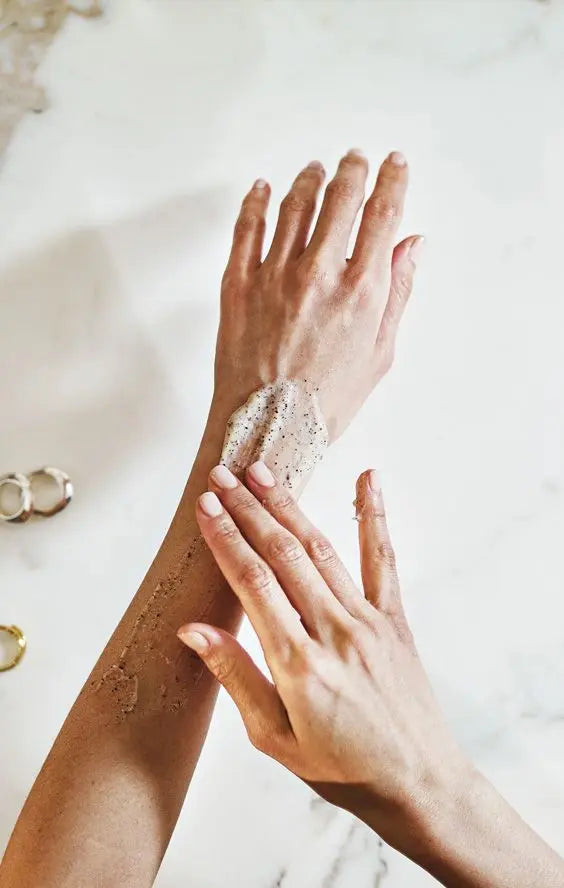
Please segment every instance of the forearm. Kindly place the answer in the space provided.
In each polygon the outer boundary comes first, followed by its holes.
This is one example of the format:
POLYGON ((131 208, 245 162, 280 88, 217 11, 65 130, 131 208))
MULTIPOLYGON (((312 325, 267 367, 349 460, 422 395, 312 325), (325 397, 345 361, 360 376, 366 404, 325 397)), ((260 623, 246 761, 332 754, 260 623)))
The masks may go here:
POLYGON ((431 790, 424 803, 405 819, 408 825, 399 848, 448 888, 564 888, 564 861, 521 818, 481 774, 470 768, 458 780, 454 777, 431 790))
POLYGON ((220 457, 226 417, 221 410, 212 411, 195 464, 168 533, 141 586, 76 701, 33 788, 17 824, 0 871, 0 888, 18 885, 65 888, 96 885, 151 886, 175 824, 206 733, 217 689, 199 660, 191 655, 176 638, 176 629, 187 620, 209 619, 233 632, 241 619, 238 603, 226 585, 201 538, 194 517, 194 501, 206 488, 209 471, 220 457))

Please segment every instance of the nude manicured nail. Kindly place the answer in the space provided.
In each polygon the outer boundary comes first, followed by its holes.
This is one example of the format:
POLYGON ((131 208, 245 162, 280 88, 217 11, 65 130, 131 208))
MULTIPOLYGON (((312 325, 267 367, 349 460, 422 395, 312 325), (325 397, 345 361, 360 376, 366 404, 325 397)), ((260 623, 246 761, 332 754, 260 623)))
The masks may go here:
POLYGON ((347 152, 346 156, 357 157, 364 159, 366 158, 366 156, 362 149, 361 149, 357 147, 350 148, 347 152))
POLYGON ((202 654, 208 650, 209 646, 209 642, 207 638, 197 631, 182 628, 177 632, 178 636, 182 642, 197 653, 202 654))
POLYGON ((394 151, 388 156, 388 160, 394 165, 400 167, 406 166, 407 162, 406 157, 400 151, 394 151))
POLYGON ((266 188, 268 183, 264 179, 260 178, 259 177, 254 183, 253 187, 257 189, 264 189, 266 188))
POLYGON ((377 494, 381 492, 381 482, 379 474, 376 470, 371 470, 368 477, 370 492, 377 494))
POLYGON ((272 473, 263 461, 258 461, 250 466, 248 470, 249 475, 255 483, 265 487, 272 487, 275 483, 275 479, 272 473))
POLYGON ((307 164, 307 168, 321 171, 325 171, 323 165, 320 161, 316 160, 312 160, 307 164))
POLYGON ((200 496, 198 502, 201 509, 207 516, 212 518, 220 515, 223 510, 221 503, 215 493, 211 492, 206 492, 200 496))
POLYGON ((237 487, 237 479, 225 465, 219 464, 210 473, 210 477, 219 488, 226 489, 233 489, 237 487))
POLYGON ((415 264, 419 261, 424 250, 425 244, 425 239, 422 235, 413 241, 409 249, 409 256, 412 262, 415 264))

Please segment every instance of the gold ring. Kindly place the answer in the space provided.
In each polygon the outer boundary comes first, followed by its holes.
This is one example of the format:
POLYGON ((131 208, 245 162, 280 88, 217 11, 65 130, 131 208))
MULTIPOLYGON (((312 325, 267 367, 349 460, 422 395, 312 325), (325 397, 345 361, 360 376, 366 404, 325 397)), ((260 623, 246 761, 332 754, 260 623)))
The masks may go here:
POLYGON ((0 631, 10 635, 17 641, 17 649, 15 655, 11 660, 4 663, 0 663, 0 672, 7 671, 15 667, 21 660, 25 652, 27 644, 26 638, 22 631, 17 626, 8 626, 0 625, 0 631))
POLYGON ((59 490, 60 497, 57 503, 49 509, 41 509, 34 503, 33 510, 35 514, 47 517, 53 516, 64 509, 68 505, 72 498, 73 494, 73 485, 68 475, 61 470, 50 466, 46 466, 32 472, 28 475, 30 487, 35 479, 43 476, 54 480, 59 490))

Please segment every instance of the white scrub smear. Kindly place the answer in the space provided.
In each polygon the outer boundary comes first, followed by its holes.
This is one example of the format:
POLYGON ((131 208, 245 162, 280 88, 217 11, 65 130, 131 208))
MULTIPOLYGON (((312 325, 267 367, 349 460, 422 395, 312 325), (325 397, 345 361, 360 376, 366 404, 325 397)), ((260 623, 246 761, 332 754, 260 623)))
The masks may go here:
POLYGON ((328 432, 319 405, 315 389, 305 381, 287 380, 276 380, 251 394, 246 403, 236 410, 228 420, 221 457, 221 461, 237 474, 257 460, 265 460, 280 480, 288 487, 293 487, 321 460, 328 445, 328 432))

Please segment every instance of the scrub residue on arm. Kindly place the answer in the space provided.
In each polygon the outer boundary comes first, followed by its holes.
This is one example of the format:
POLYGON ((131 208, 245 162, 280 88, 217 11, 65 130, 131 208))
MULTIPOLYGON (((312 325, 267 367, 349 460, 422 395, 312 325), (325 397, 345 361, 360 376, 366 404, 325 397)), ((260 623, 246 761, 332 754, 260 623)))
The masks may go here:
POLYGON ((264 386, 251 394, 245 403, 233 413, 227 424, 221 459, 235 474, 239 474, 255 461, 264 460, 287 487, 293 487, 306 477, 322 458, 328 445, 328 431, 319 406, 315 388, 306 381, 280 379, 264 386))

